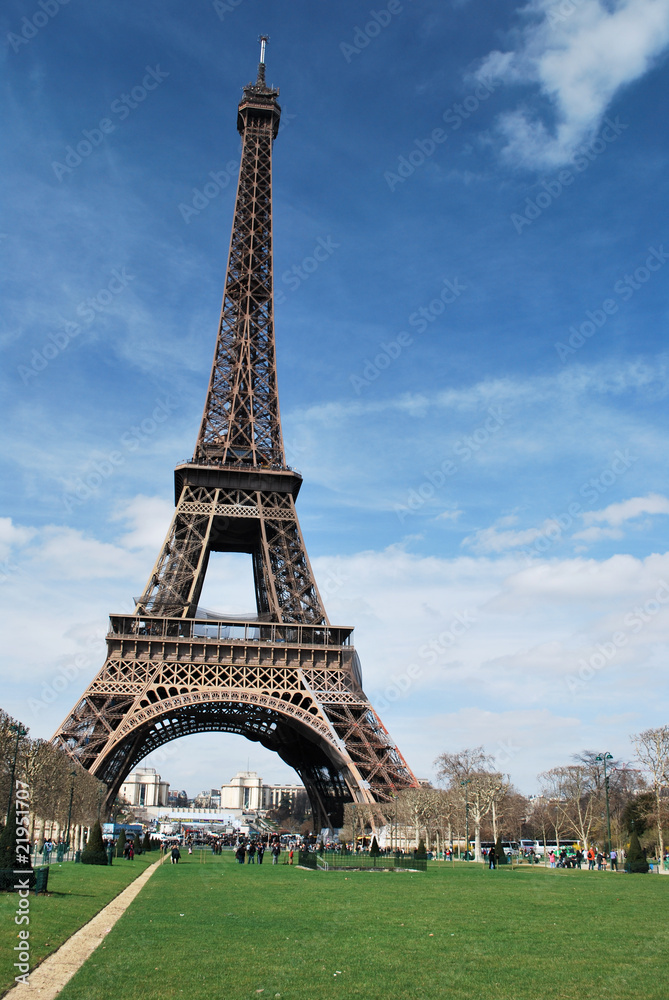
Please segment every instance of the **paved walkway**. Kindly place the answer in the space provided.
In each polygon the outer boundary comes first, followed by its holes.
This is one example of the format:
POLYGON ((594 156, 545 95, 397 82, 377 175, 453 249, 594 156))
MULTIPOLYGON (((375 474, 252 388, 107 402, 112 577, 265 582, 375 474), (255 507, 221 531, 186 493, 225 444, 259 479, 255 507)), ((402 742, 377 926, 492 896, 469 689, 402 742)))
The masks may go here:
POLYGON ((18 983, 5 994, 6 1000, 19 1000, 19 998, 39 998, 39 1000, 53 1000, 103 940, 137 895, 160 864, 162 860, 150 866, 93 918, 62 944, 59 949, 43 961, 37 968, 30 972, 28 986, 18 983))

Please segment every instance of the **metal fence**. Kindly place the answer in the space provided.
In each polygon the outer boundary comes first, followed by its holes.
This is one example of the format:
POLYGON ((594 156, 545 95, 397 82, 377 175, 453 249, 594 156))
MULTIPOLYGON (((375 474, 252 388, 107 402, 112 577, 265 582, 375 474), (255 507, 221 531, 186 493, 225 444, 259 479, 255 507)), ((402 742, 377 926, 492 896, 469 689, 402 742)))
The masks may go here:
POLYGON ((299 851, 299 864, 312 869, 333 870, 353 870, 357 869, 372 870, 412 870, 424 872, 427 870, 427 857, 416 857, 412 854, 395 853, 391 854, 374 855, 367 853, 321 852, 299 851))

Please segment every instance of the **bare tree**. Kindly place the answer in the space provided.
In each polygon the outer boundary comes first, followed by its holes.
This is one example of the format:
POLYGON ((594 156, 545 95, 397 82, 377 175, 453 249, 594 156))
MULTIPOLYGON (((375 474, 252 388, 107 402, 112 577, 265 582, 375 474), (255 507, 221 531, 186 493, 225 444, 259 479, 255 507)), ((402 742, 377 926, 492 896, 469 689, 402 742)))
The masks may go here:
POLYGON ((481 747, 469 748, 456 753, 442 753, 435 761, 438 779, 446 782, 447 788, 453 792, 459 792, 462 799, 467 805, 472 819, 475 837, 475 860, 481 860, 481 825, 484 817, 490 812, 493 803, 506 783, 505 777, 498 772, 492 771, 493 758, 481 747))
POLYGON ((27 735, 27 729, 5 711, 0 708, 0 823, 4 824, 7 807, 14 790, 10 785, 12 769, 16 759, 15 774, 15 779, 22 774, 25 754, 30 741, 27 735))
POLYGON ((539 775, 542 787, 543 804, 534 813, 541 824, 544 844, 545 848, 547 838, 546 831, 552 826, 554 838, 558 846, 564 835, 570 804, 568 800, 569 792, 567 778, 564 767, 556 767, 539 775))
POLYGON ((632 737, 637 758, 644 768, 651 775, 653 791, 655 796, 658 845, 660 860, 664 855, 664 843, 662 818, 662 793, 669 783, 669 725, 657 728, 646 730, 632 737))

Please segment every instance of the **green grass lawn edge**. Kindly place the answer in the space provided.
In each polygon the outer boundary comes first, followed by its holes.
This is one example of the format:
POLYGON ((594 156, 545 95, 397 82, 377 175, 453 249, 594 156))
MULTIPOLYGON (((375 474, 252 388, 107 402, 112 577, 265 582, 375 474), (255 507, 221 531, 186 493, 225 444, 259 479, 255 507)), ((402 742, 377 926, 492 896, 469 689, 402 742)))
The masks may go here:
POLYGON ((19 943, 18 930, 29 929, 30 959, 31 971, 58 948, 73 934, 84 925, 160 857, 159 852, 150 852, 131 861, 116 859, 111 867, 77 864, 73 862, 51 863, 49 873, 48 894, 36 896, 31 892, 29 899, 29 924, 16 925, 15 919, 19 898, 17 893, 0 893, 0 997, 14 985, 18 970, 14 969, 15 956, 14 947, 19 943))
POLYGON ((286 866, 238 866, 225 855, 202 864, 196 856, 158 870, 97 950, 66 986, 58 1000, 104 1000, 111 995, 130 1000, 208 1000, 212 997, 299 1000, 380 1000, 395 996, 404 1000, 605 1000, 666 1000, 669 975, 669 879, 600 872, 521 868, 490 872, 480 865, 430 865, 426 873, 308 871, 286 866))

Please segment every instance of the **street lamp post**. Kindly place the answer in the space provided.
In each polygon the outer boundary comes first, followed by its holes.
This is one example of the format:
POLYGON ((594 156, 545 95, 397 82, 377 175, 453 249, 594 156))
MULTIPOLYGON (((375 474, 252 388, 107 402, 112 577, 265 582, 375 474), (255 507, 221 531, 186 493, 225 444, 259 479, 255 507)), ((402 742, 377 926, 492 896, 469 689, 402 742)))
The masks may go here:
POLYGON ((606 804, 607 833, 608 849, 608 855, 610 860, 611 848, 611 830, 610 817, 609 794, 609 779, 607 773, 607 761, 614 759, 610 753, 606 752, 600 754, 595 758, 597 762, 602 762, 604 771, 605 800, 606 804))
POLYGON ((471 779, 461 780, 460 784, 465 790, 465 809, 466 831, 466 845, 465 860, 469 861, 469 813, 468 790, 467 786, 471 781, 471 779))
POLYGON ((76 773, 74 766, 71 770, 71 790, 68 813, 68 817, 66 835, 65 839, 69 849, 71 818, 73 799, 74 788, 76 773))
POLYGON ((11 810, 12 796, 14 785, 14 780, 20 737, 26 735, 28 730, 24 728, 21 724, 11 724, 8 729, 16 732, 16 741, 12 763, 9 790, 7 811, 6 818, 6 827, 9 822, 11 810))

